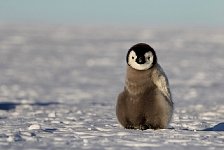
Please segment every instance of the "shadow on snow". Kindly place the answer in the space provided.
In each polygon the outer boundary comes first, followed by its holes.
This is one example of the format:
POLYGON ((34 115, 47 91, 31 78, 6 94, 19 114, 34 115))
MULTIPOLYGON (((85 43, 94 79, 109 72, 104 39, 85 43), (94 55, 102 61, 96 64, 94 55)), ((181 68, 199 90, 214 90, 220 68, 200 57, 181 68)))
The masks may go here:
MULTIPOLYGON (((219 124, 212 126, 214 127, 207 128, 200 130, 194 130, 186 128, 180 130, 191 131, 224 131, 224 122, 220 122, 222 123, 217 123, 219 124)), ((174 128, 168 128, 171 129, 176 129, 174 128)))
POLYGON ((224 122, 223 122, 221 123, 220 123, 210 128, 206 128, 206 129, 200 131, 224 131, 224 122))
MULTIPOLYGON (((21 105, 25 105, 21 103, 11 102, 0 102, 0 110, 6 110, 7 111, 12 110, 16 108, 16 106, 21 105)), ((27 105, 36 106, 43 106, 56 105, 60 103, 57 102, 37 102, 33 103, 27 105)))

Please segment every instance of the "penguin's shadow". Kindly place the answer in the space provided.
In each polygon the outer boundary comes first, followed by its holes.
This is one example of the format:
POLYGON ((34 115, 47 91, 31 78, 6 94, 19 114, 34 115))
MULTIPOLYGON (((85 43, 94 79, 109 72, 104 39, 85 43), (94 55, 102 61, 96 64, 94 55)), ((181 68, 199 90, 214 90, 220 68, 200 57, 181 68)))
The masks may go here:
MULTIPOLYGON (((213 127, 206 128, 201 130, 195 130, 198 131, 217 131, 215 132, 220 131, 224 131, 224 122, 220 122, 222 123, 218 123, 218 124, 213 126, 213 127)), ((185 128, 187 129, 182 129, 180 130, 191 131, 196 131, 194 130, 189 129, 185 128)), ((169 129, 173 129, 175 128, 171 128, 169 129)))
POLYGON ((216 125, 210 128, 207 128, 200 131, 224 131, 224 122, 220 122, 222 123, 219 123, 216 125))
MULTIPOLYGON (((0 102, 0 110, 2 110, 9 111, 14 109, 18 106, 21 105, 25 105, 21 103, 11 102, 0 102)), ((31 103, 28 105, 35 106, 45 106, 56 105, 60 104, 57 102, 34 102, 36 103, 31 103)))

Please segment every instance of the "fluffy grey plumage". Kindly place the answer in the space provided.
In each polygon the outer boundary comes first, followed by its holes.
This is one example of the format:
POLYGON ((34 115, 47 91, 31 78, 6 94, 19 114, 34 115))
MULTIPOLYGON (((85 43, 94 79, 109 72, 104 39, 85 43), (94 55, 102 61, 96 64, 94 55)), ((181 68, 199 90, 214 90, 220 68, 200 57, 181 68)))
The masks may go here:
POLYGON ((172 116, 173 112, 173 104, 169 86, 168 80, 164 72, 160 66, 157 62, 157 57, 155 51, 148 45, 143 43, 139 43, 130 48, 127 55, 127 70, 124 91, 121 92, 118 97, 116 109, 117 118, 121 125, 128 129, 139 129, 143 130, 151 128, 152 129, 158 129, 167 128, 172 116))

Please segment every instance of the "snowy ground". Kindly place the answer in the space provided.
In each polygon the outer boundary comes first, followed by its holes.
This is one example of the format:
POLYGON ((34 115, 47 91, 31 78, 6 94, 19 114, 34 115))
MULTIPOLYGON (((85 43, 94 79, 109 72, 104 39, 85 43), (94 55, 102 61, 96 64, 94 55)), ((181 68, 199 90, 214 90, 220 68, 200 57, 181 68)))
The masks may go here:
POLYGON ((224 149, 224 144, 224 29, 188 29, 140 28, 82 27, 50 26, 36 26, 8 25, 0 24, 0 31, 0 145, 0 149, 121 149, 147 149, 156 147, 160 149, 224 149), (130 46, 139 42, 148 42, 157 52, 159 62, 166 72, 169 78, 175 104, 175 113, 169 129, 159 130, 148 130, 144 131, 123 129, 117 122, 115 114, 116 95, 123 89, 125 70, 125 55, 130 46))

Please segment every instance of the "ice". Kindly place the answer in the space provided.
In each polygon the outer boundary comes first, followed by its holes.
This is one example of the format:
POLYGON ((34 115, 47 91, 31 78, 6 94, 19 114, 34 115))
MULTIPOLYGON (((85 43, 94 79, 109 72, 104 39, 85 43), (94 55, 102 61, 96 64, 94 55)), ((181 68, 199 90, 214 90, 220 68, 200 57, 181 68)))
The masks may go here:
POLYGON ((56 117, 56 113, 54 112, 52 112, 48 114, 48 117, 51 118, 55 118, 56 117))
POLYGON ((129 27, 85 27, 57 25, 32 25, 28 27, 27 25, 0 24, 0 126, 0 149, 9 149, 13 150, 20 149, 148 149, 152 148, 165 149, 224 149, 224 129, 223 125, 224 115, 223 91, 224 87, 224 52, 223 29, 171 28, 129 27), (115 111, 116 99, 118 94, 123 88, 126 66, 125 58, 128 48, 139 42, 145 42, 149 44, 156 50, 159 62, 168 76, 175 105, 174 115, 169 128, 162 130, 132 130, 124 129, 117 121, 115 111))
POLYGON ((29 126, 28 129, 29 130, 36 130, 41 129, 41 125, 37 124, 33 124, 29 126))

